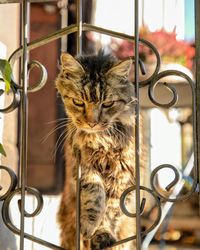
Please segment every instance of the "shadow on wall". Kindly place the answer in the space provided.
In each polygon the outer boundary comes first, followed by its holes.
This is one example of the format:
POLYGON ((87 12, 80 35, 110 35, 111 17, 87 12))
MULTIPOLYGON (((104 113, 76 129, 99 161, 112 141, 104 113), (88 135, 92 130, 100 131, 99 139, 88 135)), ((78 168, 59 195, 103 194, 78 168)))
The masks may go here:
MULTIPOLYGON (((6 227, 4 223, 0 212, 0 248, 0 249, 5 250, 17 250, 17 247, 15 235, 6 227)), ((0 210, 1 212, 2 206, 3 202, 0 202, 0 210)))

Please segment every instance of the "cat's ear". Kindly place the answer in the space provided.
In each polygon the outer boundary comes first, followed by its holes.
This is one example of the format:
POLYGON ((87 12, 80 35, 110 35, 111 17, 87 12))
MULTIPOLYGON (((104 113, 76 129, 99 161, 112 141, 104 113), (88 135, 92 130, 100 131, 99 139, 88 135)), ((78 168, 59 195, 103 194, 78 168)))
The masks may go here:
POLYGON ((74 57, 67 53, 62 53, 61 56, 61 66, 63 71, 73 74, 80 73, 78 74, 83 73, 84 73, 84 70, 82 66, 74 57))
POLYGON ((126 60, 120 61, 120 62, 116 64, 110 69, 108 71, 106 74, 109 75, 114 75, 120 77, 128 77, 130 69, 131 69, 132 61, 132 59, 128 59, 126 60))

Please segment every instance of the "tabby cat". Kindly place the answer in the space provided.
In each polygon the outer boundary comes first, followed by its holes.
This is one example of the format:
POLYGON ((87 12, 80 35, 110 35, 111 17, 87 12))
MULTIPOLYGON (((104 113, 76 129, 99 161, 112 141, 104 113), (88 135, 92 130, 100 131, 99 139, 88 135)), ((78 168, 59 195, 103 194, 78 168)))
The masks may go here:
MULTIPOLYGON (((132 63, 131 59, 120 61, 110 55, 105 55, 102 51, 98 55, 80 56, 75 58, 65 52, 61 56, 61 69, 56 81, 56 87, 62 98, 68 118, 67 130, 68 129, 66 153, 66 181, 58 215, 61 231, 61 243, 62 247, 68 250, 75 250, 76 185, 76 174, 77 164, 75 153, 80 152, 81 178, 80 186, 81 192, 81 234, 82 236, 81 249, 91 249, 96 250, 105 249, 117 241, 125 238, 134 235, 135 219, 130 219, 123 214, 120 208, 120 197, 123 191, 129 187, 135 184, 134 156, 135 152, 134 145, 134 107, 136 100, 134 96, 134 86, 128 79, 129 71, 132 63), (72 154, 70 159, 70 149, 72 154)), ((135 249, 133 241, 120 245, 111 249, 135 249)), ((127 205, 132 201, 127 199, 127 205)), ((130 205, 134 206, 134 202, 130 205)))

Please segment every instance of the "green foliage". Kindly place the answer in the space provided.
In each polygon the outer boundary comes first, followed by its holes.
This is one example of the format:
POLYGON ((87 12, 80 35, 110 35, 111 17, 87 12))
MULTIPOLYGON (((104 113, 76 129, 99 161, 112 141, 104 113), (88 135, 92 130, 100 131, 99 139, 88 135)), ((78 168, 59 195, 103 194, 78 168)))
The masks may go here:
MULTIPOLYGON (((8 61, 4 59, 0 59, 0 80, 3 80, 5 83, 5 92, 8 93, 11 87, 12 71, 11 67, 8 61)), ((6 157, 6 153, 4 148, 1 142, 0 144, 0 154, 1 154, 6 157)), ((0 90, 0 95, 2 94, 2 90, 0 90)))
POLYGON ((11 83, 12 74, 12 70, 10 65, 8 61, 3 59, 0 59, 0 75, 5 83, 5 89, 6 93, 8 93, 10 89, 11 83))
POLYGON ((0 142, 0 154, 1 154, 6 157, 6 153, 2 144, 0 142))

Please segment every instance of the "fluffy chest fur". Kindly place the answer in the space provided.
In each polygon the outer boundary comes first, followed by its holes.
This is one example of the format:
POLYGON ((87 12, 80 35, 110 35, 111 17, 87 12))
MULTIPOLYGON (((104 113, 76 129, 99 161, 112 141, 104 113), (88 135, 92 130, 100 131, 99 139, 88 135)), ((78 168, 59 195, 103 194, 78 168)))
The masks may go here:
POLYGON ((120 197, 121 193, 128 187, 134 185, 134 145, 132 137, 123 140, 120 136, 116 138, 111 136, 110 134, 94 134, 78 133, 74 135, 73 142, 74 147, 78 147, 81 153, 81 172, 83 179, 87 178, 90 174, 95 172, 100 177, 106 191, 107 197, 120 197))

